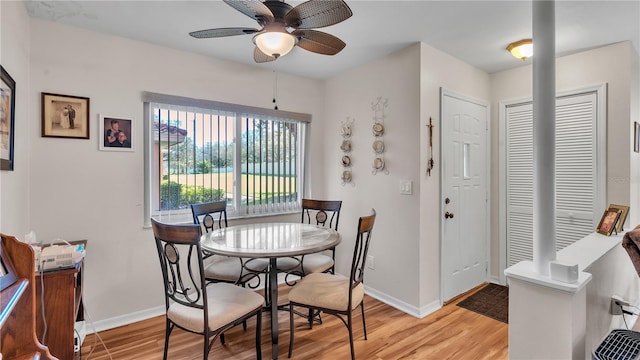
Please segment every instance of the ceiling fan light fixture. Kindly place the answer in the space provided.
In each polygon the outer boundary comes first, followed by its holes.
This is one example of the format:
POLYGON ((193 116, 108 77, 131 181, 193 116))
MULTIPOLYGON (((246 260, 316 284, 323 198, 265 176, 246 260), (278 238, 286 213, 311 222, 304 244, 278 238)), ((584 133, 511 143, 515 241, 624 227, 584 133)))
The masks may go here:
POLYGON ((524 39, 512 43, 507 46, 506 50, 510 52, 516 58, 524 61, 525 60, 533 55, 533 48, 532 39, 524 39))
POLYGON ((271 31, 263 32, 253 37, 253 40, 255 44, 264 54, 275 57, 283 56, 290 52, 297 42, 297 38, 286 31, 271 31))

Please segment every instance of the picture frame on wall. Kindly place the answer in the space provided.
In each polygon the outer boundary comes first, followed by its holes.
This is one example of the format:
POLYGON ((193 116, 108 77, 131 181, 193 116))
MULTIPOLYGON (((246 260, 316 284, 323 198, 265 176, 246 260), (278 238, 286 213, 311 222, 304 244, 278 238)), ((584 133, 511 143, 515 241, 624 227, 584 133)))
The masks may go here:
POLYGON ((621 210, 615 209, 606 209, 603 214, 599 224, 596 230, 599 233, 608 236, 610 236, 615 229, 618 221, 622 212, 621 210))
POLYGON ((99 115, 99 132, 98 141, 100 150, 109 151, 135 151, 133 137, 134 128, 133 124, 134 120, 132 117, 115 116, 103 115, 99 115))
POLYGON ((79 139, 89 139, 90 135, 89 110, 90 100, 86 97, 46 93, 42 92, 42 137, 66 138, 79 139))
POLYGON ((620 205, 614 204, 609 204, 608 208, 606 209, 613 210, 620 210, 621 212, 620 216, 617 222, 615 230, 618 234, 619 233, 623 231, 623 226, 629 212, 629 206, 620 205))
POLYGON ((15 92, 16 84, 14 80, 4 68, 0 64, 0 170, 14 170, 14 150, 15 116, 15 92))

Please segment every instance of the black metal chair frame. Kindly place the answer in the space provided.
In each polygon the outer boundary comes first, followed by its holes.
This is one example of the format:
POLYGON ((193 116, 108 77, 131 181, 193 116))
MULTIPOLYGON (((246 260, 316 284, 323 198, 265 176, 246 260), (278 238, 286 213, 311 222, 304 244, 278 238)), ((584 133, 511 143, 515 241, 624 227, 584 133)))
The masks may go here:
MULTIPOLYGON (((351 359, 355 360, 355 354, 353 340, 352 320, 353 308, 353 301, 352 297, 354 288, 363 283, 367 255, 370 243, 373 226, 375 221, 376 213, 372 208, 372 215, 361 217, 359 218, 358 229, 351 266, 349 282, 350 284, 347 309, 344 311, 332 309, 313 307, 309 305, 290 301, 289 305, 290 325, 290 340, 288 357, 292 356, 294 337, 294 306, 303 307, 308 309, 310 315, 315 311, 323 312, 335 316, 341 320, 348 330, 349 336, 351 355, 351 359)), ((364 304, 364 298, 358 305, 361 311, 364 335, 364 339, 367 340, 364 304)), ((309 316, 308 321, 311 330, 313 327, 313 316, 309 316)))
MULTIPOLYGON (((194 224, 201 225, 207 233, 220 228, 228 226, 226 208, 227 204, 224 199, 223 201, 195 204, 191 204, 192 215, 194 224)), ((246 266, 257 259, 241 258, 237 258, 241 269, 241 275, 236 281, 228 281, 221 279, 208 278, 208 282, 227 282, 255 289, 259 287, 261 282, 260 274, 264 274, 267 272, 259 272, 253 271, 246 266), (252 284, 251 281, 257 278, 257 283, 252 284)), ((204 250, 203 257, 205 259, 215 255, 204 250)))
MULTIPOLYGON (((325 226, 333 229, 337 231, 338 227, 342 201, 338 200, 324 200, 302 199, 301 223, 315 224, 325 226)), ((293 258, 299 261, 299 265, 289 271, 285 271, 285 283, 290 286, 294 285, 296 281, 289 281, 289 276, 292 275, 303 277, 307 274, 304 271, 304 263, 305 255, 298 258, 293 258)), ((334 273, 335 266, 335 247, 329 249, 334 263, 330 268, 323 272, 334 273)))
POLYGON ((160 261, 164 283, 166 311, 168 311, 172 302, 203 311, 203 332, 197 332, 180 326, 174 323, 167 317, 166 322, 165 341, 163 359, 167 359, 170 334, 177 327, 192 333, 203 335, 204 339, 204 349, 203 359, 206 360, 211 349, 217 337, 220 337, 221 343, 225 344, 224 331, 243 323, 252 317, 256 316, 256 358, 261 360, 261 334, 262 306, 212 331, 209 326, 207 287, 208 283, 204 276, 203 254, 200 245, 200 226, 193 224, 170 225, 161 223, 151 218, 155 241, 160 261), (188 248, 186 259, 180 259, 185 253, 180 251, 181 247, 184 251, 188 248), (197 264, 197 270, 192 267, 197 264))

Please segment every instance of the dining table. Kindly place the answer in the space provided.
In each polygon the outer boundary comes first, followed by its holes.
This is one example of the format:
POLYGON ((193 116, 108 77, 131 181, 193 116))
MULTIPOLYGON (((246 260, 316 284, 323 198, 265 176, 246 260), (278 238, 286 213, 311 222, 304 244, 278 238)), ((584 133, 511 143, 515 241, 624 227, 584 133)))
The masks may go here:
POLYGON ((341 235, 336 231, 330 228, 311 224, 299 223, 267 222, 263 223, 250 223, 218 229, 201 236, 201 248, 205 251, 220 255, 242 258, 269 258, 268 281, 268 309, 271 314, 270 318, 273 359, 278 359, 278 270, 276 265, 278 258, 297 256, 314 253, 333 248, 341 242, 341 235))

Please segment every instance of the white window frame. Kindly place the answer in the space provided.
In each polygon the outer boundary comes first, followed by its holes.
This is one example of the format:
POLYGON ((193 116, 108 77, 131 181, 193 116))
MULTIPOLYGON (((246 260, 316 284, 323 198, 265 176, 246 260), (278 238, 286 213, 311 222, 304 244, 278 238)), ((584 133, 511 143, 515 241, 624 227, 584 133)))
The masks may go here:
MULTIPOLYGON (((259 209, 251 213, 246 213, 246 207, 241 206, 241 200, 238 196, 234 196, 234 205, 228 209, 230 218, 237 218, 265 216, 298 212, 300 200, 305 192, 306 183, 304 179, 308 172, 307 166, 308 154, 307 147, 309 143, 309 131, 311 119, 311 114, 291 112, 197 99, 147 92, 142 92, 142 99, 144 106, 144 177, 145 181, 144 192, 144 227, 150 227, 150 217, 161 218, 161 221, 171 223, 192 222, 192 217, 189 209, 161 211, 153 210, 154 160, 154 121, 151 106, 156 103, 166 105, 184 107, 192 107, 204 109, 213 109, 236 114, 236 124, 240 123, 246 116, 258 115, 264 118, 278 120, 292 121, 304 124, 299 135, 300 143, 297 151, 299 155, 297 165, 299 170, 297 174, 298 201, 296 208, 286 208, 276 207, 259 209)), ((236 165, 234 169, 234 193, 239 193, 240 173, 241 165, 236 165)), ((235 139, 240 139, 242 129, 236 125, 235 139)), ((240 164, 240 154, 236 150, 233 164, 240 164)), ((241 141, 235 141, 239 145, 241 141)))

